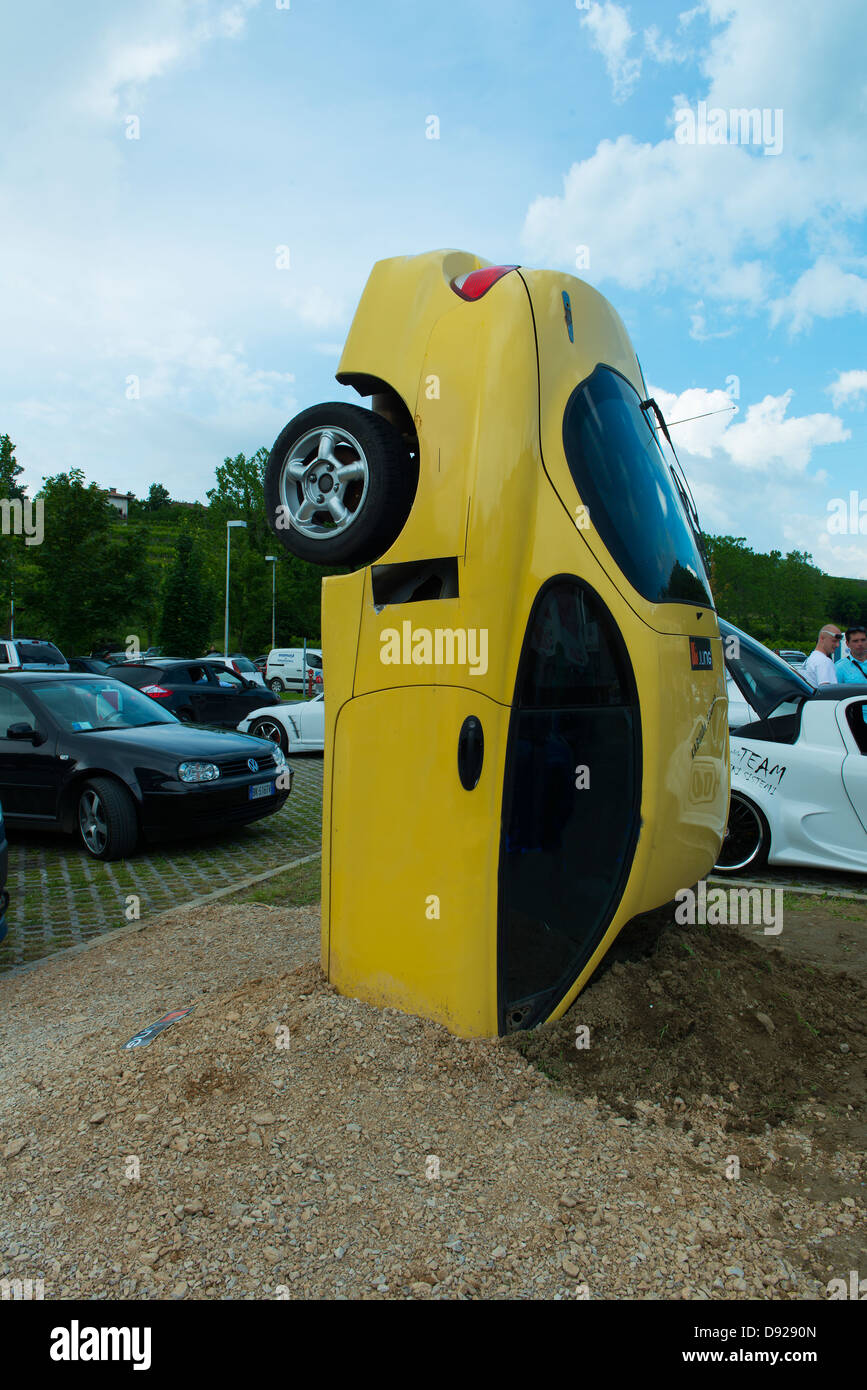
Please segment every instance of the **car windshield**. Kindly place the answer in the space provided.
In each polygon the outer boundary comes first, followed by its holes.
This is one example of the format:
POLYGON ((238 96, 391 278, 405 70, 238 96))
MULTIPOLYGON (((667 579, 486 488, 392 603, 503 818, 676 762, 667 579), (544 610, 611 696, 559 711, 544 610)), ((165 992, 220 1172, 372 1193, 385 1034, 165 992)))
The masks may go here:
POLYGON ((174 716, 128 685, 112 679, 92 678, 88 679, 48 682, 32 688, 32 693, 50 713, 59 725, 68 732, 96 732, 105 729, 131 729, 148 725, 178 722, 174 716))
POLYGON ((795 672, 793 668, 757 641, 721 619, 719 625, 723 640, 724 657, 727 668, 743 697, 761 719, 766 719, 787 702, 793 702, 793 709, 801 698, 813 695, 813 687, 795 672))
POLYGON ((231 658, 239 671, 249 672, 250 671, 255 672, 256 669, 252 662, 247 658, 242 656, 238 656, 231 658))

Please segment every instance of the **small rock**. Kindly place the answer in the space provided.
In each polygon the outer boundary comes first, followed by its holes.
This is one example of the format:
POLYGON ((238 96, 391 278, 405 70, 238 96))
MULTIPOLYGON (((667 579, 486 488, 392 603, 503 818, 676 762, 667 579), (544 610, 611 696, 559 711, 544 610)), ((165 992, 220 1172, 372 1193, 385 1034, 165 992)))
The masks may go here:
POLYGON ((21 1153, 29 1141, 25 1138, 21 1139, 15 1139, 8 1142, 3 1151, 3 1158, 9 1158, 14 1157, 21 1153))
POLYGON ((269 1126, 275 1124, 275 1116, 269 1111, 262 1111, 253 1113, 252 1123, 263 1126, 269 1126))
POLYGON ((565 1273, 571 1277, 576 1278, 580 1275, 580 1268, 569 1259, 564 1259, 562 1263, 562 1268, 565 1273))
POLYGON ((100 1125, 107 1117, 107 1111, 103 1109, 98 1109, 91 1114, 89 1121, 91 1125, 100 1125))
POLYGON ((772 1020, 766 1013, 760 1012, 756 1012, 755 1017, 758 1023, 766 1030, 769 1035, 775 1031, 775 1026, 772 1020))

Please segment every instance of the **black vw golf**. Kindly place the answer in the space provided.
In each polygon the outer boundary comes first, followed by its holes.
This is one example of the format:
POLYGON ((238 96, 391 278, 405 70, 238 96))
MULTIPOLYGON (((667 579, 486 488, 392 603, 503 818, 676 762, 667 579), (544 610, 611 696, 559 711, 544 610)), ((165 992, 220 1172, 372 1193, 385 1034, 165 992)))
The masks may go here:
POLYGON ((48 672, 0 676, 0 800, 8 827, 79 832, 83 845, 93 857, 106 861, 130 855, 141 838, 200 833, 247 824, 282 807, 291 789, 291 773, 279 748, 269 741, 241 734, 188 727, 138 690, 106 676, 48 672))

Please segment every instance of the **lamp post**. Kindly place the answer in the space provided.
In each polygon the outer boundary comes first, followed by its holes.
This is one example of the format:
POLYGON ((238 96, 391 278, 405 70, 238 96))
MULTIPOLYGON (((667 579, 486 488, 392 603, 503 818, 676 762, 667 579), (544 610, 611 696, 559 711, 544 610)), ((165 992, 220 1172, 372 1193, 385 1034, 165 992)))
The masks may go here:
POLYGON ((227 540, 226 573, 225 614, 224 639, 224 656, 228 658, 229 632, 229 591, 230 569, 230 543, 231 529, 237 527, 246 528, 247 523, 239 520, 227 521, 227 540))
POLYGON ((271 647, 273 651, 276 644, 275 639, 275 616, 276 594, 276 562, 278 557, 274 555, 266 555, 264 558, 266 562, 272 562, 272 636, 271 647))

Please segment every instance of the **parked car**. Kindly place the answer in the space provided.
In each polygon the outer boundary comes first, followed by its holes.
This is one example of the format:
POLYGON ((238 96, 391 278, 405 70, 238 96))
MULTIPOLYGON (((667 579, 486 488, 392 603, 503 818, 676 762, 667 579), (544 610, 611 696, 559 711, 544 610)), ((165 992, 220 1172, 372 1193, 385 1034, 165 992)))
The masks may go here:
POLYGON ((109 668, 108 674, 138 689, 183 721, 235 728, 240 720, 252 709, 270 703, 279 704, 279 698, 227 668, 223 663, 216 660, 191 661, 153 660, 129 662, 109 668))
POLYGON ((281 808, 291 789, 291 773, 278 746, 253 736, 188 727, 135 688, 111 677, 66 673, 0 676, 0 796, 9 828, 78 832, 85 849, 96 859, 111 860, 131 855, 139 840, 220 830, 255 821, 281 808))
POLYGON ((867 873, 867 684, 830 685, 816 689, 789 665, 749 636, 720 619, 722 637, 737 636, 739 657, 725 656, 729 675, 739 691, 746 715, 730 730, 731 796, 727 828, 716 869, 721 873, 755 872, 763 863, 802 865, 867 873))
POLYGON ((257 670, 264 676, 267 665, 267 655, 261 655, 254 658, 254 664, 257 670))
POLYGON ((308 687, 308 676, 312 675, 313 689, 317 691, 323 689, 323 666, 321 649, 306 648, 306 662, 304 648, 274 649, 269 653, 266 666, 265 683, 276 694, 289 690, 299 690, 306 691, 308 687))
POLYGON ((781 649, 779 653, 781 659, 791 666, 796 669, 804 664, 807 659, 806 654, 800 651, 792 650, 783 650, 781 649))
POLYGON ((9 638, 0 640, 0 671, 57 670, 68 669, 67 661, 55 644, 45 639, 15 637, 13 640, 9 638))
POLYGON ((104 674, 109 668, 109 664, 105 661, 92 657, 71 657, 68 662, 68 666, 71 671, 82 672, 92 674, 104 674))
POLYGON ((324 694, 320 693, 310 700, 291 703, 281 703, 277 706, 255 710, 239 723, 238 729, 270 740, 279 745, 285 755, 303 752, 324 752, 324 694))
POLYGON ((7 913, 9 902, 9 895, 6 887, 8 876, 8 849, 2 805, 0 805, 0 943, 6 937, 8 928, 7 913))
POLYGON ((237 653, 225 658, 230 668, 249 682, 259 685, 263 688, 267 688, 264 677, 253 662, 243 654, 237 653))

